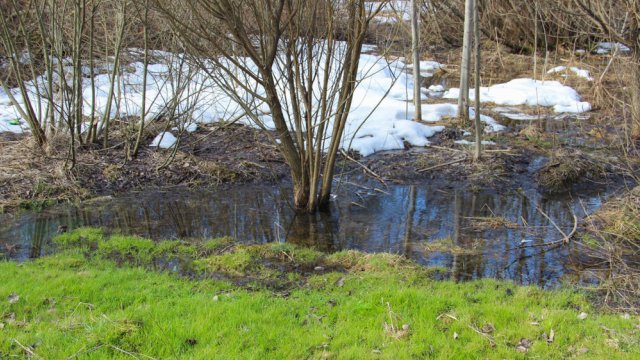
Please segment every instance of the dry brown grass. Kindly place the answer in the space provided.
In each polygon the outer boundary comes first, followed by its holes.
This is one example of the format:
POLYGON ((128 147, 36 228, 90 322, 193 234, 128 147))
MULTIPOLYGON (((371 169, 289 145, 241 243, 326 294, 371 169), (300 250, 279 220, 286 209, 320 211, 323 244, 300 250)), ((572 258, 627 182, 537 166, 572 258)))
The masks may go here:
POLYGON ((620 197, 610 201, 600 210, 586 219, 587 229, 582 238, 581 243, 588 258, 587 271, 600 280, 599 290, 604 304, 616 310, 640 312, 640 186, 628 191, 620 197))
MULTIPOLYGON (((0 142, 0 163, 2 163, 2 171, 0 171, 0 208, 9 209, 18 206, 30 207, 35 206, 40 202, 54 200, 63 200, 75 197, 79 193, 65 170, 64 163, 64 155, 50 156, 41 153, 30 138, 14 137, 3 133, 0 142)), ((52 141, 49 147, 53 149, 59 145, 59 141, 52 141)), ((48 153, 56 153, 54 150, 48 153)))

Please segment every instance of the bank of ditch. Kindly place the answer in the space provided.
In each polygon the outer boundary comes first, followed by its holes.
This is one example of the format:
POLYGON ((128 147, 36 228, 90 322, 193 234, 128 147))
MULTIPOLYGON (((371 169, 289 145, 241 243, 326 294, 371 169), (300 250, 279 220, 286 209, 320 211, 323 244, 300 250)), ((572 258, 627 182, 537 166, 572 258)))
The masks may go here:
POLYGON ((580 290, 564 288, 549 291, 534 287, 520 287, 508 282, 489 279, 460 283, 442 280, 444 270, 424 268, 398 256, 387 254, 366 254, 350 251, 328 254, 288 244, 238 245, 232 238, 220 238, 193 244, 176 241, 155 242, 141 238, 106 234, 100 229, 84 228, 56 237, 59 253, 26 263, 0 262, 0 357, 61 358, 341 358, 522 358, 530 356, 548 358, 591 358, 628 359, 639 352, 640 318, 627 314, 602 312, 591 305, 588 294, 580 290))

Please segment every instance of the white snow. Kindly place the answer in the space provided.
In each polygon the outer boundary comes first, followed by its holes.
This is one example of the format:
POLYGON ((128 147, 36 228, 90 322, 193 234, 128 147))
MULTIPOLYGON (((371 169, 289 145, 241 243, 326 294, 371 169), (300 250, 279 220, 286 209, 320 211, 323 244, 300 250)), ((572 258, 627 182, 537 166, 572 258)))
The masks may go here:
POLYGON ((626 54, 631 52, 631 49, 627 46, 623 44, 619 43, 611 42, 599 42, 595 50, 596 53, 599 54, 603 55, 604 54, 608 54, 617 50, 620 53, 626 54))
MULTIPOLYGON (((524 78, 512 80, 506 83, 496 85, 489 87, 481 87, 480 92, 480 98, 481 102, 490 102, 499 105, 506 105, 510 106, 523 105, 534 106, 553 107, 555 112, 572 112, 576 113, 590 111, 592 106, 587 102, 581 102, 579 94, 572 88, 564 85, 557 81, 542 81, 524 78)), ((443 95, 444 98, 451 99, 457 99, 460 92, 459 88, 452 88, 443 95)), ((470 98, 475 100, 475 92, 470 90, 470 98)))
MULTIPOLYGON (((389 1, 384 4, 380 10, 379 14, 374 17, 373 22, 381 24, 395 24, 399 22, 406 22, 411 20, 411 2, 404 0, 396 0, 392 1, 389 1)), ((366 2, 365 5, 368 13, 378 10, 380 3, 376 2, 366 2)))
MULTIPOLYGON (((9 132, 19 134, 23 133, 27 131, 28 127, 24 120, 22 120, 19 114, 15 110, 14 106, 8 107, 9 101, 2 101, 2 98, 0 98, 0 132, 9 132)), ((2 94, 0 91, 0 95, 2 94)))
POLYGON ((177 142, 177 139, 172 133, 168 132, 164 132, 156 136, 150 145, 152 147, 158 147, 163 149, 167 149, 171 148, 175 146, 177 142))
POLYGON ((531 115, 525 114, 519 111, 519 109, 511 107, 496 107, 491 110, 496 112, 505 117, 512 120, 522 120, 520 121, 529 120, 534 120, 539 119, 539 115, 531 115))
MULTIPOLYGON (((430 60, 426 60, 428 61, 420 61, 420 74, 425 77, 432 77, 435 70, 442 69, 446 66, 438 62, 430 60)), ((406 65, 407 70, 408 69, 413 69, 414 65, 412 63, 406 65)), ((404 61, 404 58, 400 58, 401 61, 404 61)))
POLYGON ((577 76, 585 79, 588 81, 593 81, 594 79, 590 76, 590 72, 587 70, 576 67, 571 67, 567 68, 566 66, 559 66, 551 69, 547 72, 548 74, 561 73, 566 73, 567 71, 568 70, 572 72, 577 76))
MULTIPOLYGON (((428 139, 444 127, 413 123, 408 115, 415 111, 411 102, 413 95, 413 79, 405 73, 406 65, 401 59, 392 61, 380 56, 362 54, 358 75, 360 82, 355 91, 353 103, 342 141, 342 148, 356 150, 365 156, 376 151, 404 148, 404 141, 416 147, 428 144, 428 139)), ((154 63, 148 65, 145 118, 150 121, 167 111, 174 98, 178 98, 176 112, 180 122, 176 128, 190 132, 197 129, 197 123, 207 123, 237 120, 241 123, 257 127, 254 119, 258 118, 266 129, 273 129, 274 125, 268 107, 250 96, 248 92, 239 87, 235 94, 227 94, 208 74, 185 65, 182 55, 154 51, 154 63), (248 115, 239 104, 241 100, 254 105, 252 117, 248 115), (181 83, 172 74, 183 73, 181 83)), ((116 89, 121 89, 121 94, 113 99, 108 117, 112 119, 116 118, 139 117, 141 112, 144 67, 142 63, 131 63, 117 80, 116 89)), ((110 84, 110 74, 106 70, 95 77, 95 117, 101 120, 107 107, 110 84)), ((43 75, 34 82, 25 83, 32 96, 30 100, 37 113, 45 114, 48 106, 45 100, 38 100, 36 88, 45 92, 43 75)), ((21 118, 6 94, 0 90, 0 113, 11 119, 21 118)), ((91 116, 92 93, 89 79, 84 79, 84 116, 91 116)), ((151 145, 167 148, 175 145, 175 137, 170 133, 165 133, 161 142, 158 136, 151 145)), ((286 82, 279 81, 279 89, 285 108, 292 105, 286 82)), ((3 120, 0 131, 22 132, 24 127, 7 125, 3 120)), ((240 57, 239 61, 249 68, 256 68, 249 59, 240 57)), ((20 106, 24 106, 18 89, 11 89, 20 106)), ((276 79, 281 79, 284 69, 273 67, 276 79)), ((246 86, 262 91, 253 81, 247 78, 246 86)), ((99 65, 108 71, 109 63, 99 65)), ((426 88, 421 98, 426 101, 426 88)), ((327 128, 332 129, 332 117, 327 128)), ((325 138, 324 147, 328 147, 329 143, 325 138)), ((58 74, 53 74, 56 82, 59 78, 58 74)), ((98 129, 104 125, 99 120, 98 129)))
MULTIPOLYGON (((341 143, 341 148, 354 150, 365 156, 384 150, 403 149, 406 142, 412 146, 426 146, 433 135, 443 130, 444 126, 433 126, 413 121, 415 110, 412 100, 414 84, 403 59, 390 60, 377 55, 363 54, 360 60, 358 72, 359 83, 353 96, 353 102, 341 143)), ((176 130, 195 131, 200 124, 234 120, 247 125, 273 129, 274 125, 268 106, 250 95, 244 86, 264 95, 264 90, 251 78, 241 76, 242 83, 232 92, 224 92, 214 78, 223 75, 212 66, 212 74, 189 67, 182 55, 154 51, 153 63, 148 66, 145 119, 152 121, 168 111, 171 104, 177 104, 174 117, 180 120, 174 124, 176 130), (240 106, 239 101, 249 104, 250 108, 240 106)), ((554 81, 541 82, 528 79, 520 79, 482 89, 482 100, 504 105, 532 105, 553 106, 557 111, 568 112, 586 111, 591 105, 579 101, 579 95, 572 89, 554 81)), ((121 92, 112 103, 108 118, 139 118, 142 112, 144 69, 142 63, 132 63, 117 78, 116 88, 121 92)), ((0 89, 0 131, 25 132, 26 125, 7 95, 0 89), (19 118, 21 125, 8 125, 8 122, 19 118)), ((95 115, 100 121, 106 111, 110 82, 109 63, 97 64, 101 70, 95 78, 95 115)), ((432 104, 422 103, 422 110, 424 122, 435 122, 458 115, 457 104, 432 104)), ((290 118, 292 103, 287 82, 282 80, 285 69, 281 63, 272 69, 287 120, 290 124, 295 120, 290 118)), ((25 84, 32 95, 30 100, 37 114, 46 114, 48 103, 38 100, 36 89, 42 92, 45 75, 35 80, 25 84)), ((177 141, 173 133, 167 132, 157 136, 151 145, 166 148, 174 147, 177 141)), ((91 116, 92 93, 89 79, 84 79, 84 116, 91 116)), ((489 116, 481 115, 486 132, 498 132, 506 129, 489 116)), ((428 100, 427 94, 439 93, 445 89, 437 85, 422 90, 421 100, 428 100)), ((240 63, 251 70, 257 68, 248 58, 235 58, 240 63)), ((430 61, 420 63, 427 69, 438 69, 445 65, 430 61)), ((456 99, 459 89, 452 89, 445 93, 446 98, 456 99)), ((314 101, 319 101, 320 83, 314 85, 314 101)), ((23 100, 18 89, 11 90, 20 105, 23 100)), ((327 128, 332 129, 334 118, 327 119, 327 128)), ((322 139, 326 150, 330 139, 322 139)), ((54 82, 60 79, 59 74, 54 74, 54 82)), ((316 78, 323 79, 323 69, 316 78)), ((320 57, 319 63, 325 63, 320 57)))
POLYGON ((432 96, 434 95, 432 94, 437 94, 444 93, 445 89, 444 86, 440 85, 431 85, 428 89, 428 93, 432 96))
POLYGON ((177 132, 182 131, 182 130, 187 132, 188 133, 192 133, 198 130, 198 124, 194 122, 191 123, 185 124, 184 126, 176 127, 172 128, 172 131, 176 131, 177 132))
POLYGON ((26 126, 21 124, 17 125, 13 125, 8 121, 0 121, 0 133, 4 132, 8 132, 12 133, 21 134, 27 131, 26 126))
MULTIPOLYGON (((433 71, 437 69, 440 69, 445 67, 446 66, 436 61, 428 60, 424 61, 419 61, 421 71, 425 70, 429 71, 433 71)), ((407 68, 412 69, 414 64, 410 63, 406 65, 407 68)), ((399 59, 404 60, 404 57, 399 59)))
MULTIPOLYGON (((473 142, 466 140, 458 140, 453 142, 456 144, 465 145, 475 145, 475 142, 473 142)), ((481 144, 486 146, 495 145, 496 145, 496 143, 492 141, 481 141, 481 144)))
POLYGON ((378 49, 377 45, 371 44, 363 44, 362 47, 361 51, 364 53, 368 53, 376 51, 378 49))

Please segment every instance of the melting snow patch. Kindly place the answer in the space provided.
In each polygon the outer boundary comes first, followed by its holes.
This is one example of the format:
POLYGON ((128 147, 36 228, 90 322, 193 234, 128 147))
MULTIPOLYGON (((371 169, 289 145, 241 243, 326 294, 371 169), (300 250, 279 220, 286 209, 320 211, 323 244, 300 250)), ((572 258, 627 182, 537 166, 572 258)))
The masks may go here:
MULTIPOLYGON (((465 145, 475 145, 475 142, 473 142, 466 140, 458 140, 453 142, 456 144, 465 145)), ((481 141, 481 144, 487 146, 492 145, 496 145, 496 143, 492 141, 481 141)))
POLYGON ((369 53, 377 50, 377 45, 369 44, 363 44, 362 47, 361 51, 364 53, 369 53))
POLYGON ((428 89, 428 93, 430 96, 437 95, 441 95, 445 90, 444 86, 440 85, 431 85, 428 89))
MULTIPOLYGON (((489 87, 482 87, 480 90, 480 98, 482 102, 491 102, 500 105, 514 106, 519 105, 554 107, 554 111, 559 112, 585 112, 591 110, 591 104, 584 102, 580 102, 580 95, 572 88, 564 85, 557 81, 542 81, 526 79, 516 79, 503 84, 499 84, 489 87)), ((443 98, 453 99, 457 99, 460 92, 459 88, 452 88, 444 94, 443 98)), ((473 100, 476 94, 470 90, 470 98, 473 100)))
POLYGON ((571 71, 577 76, 585 79, 588 81, 593 81, 594 79, 590 76, 590 72, 588 70, 582 69, 575 67, 570 67, 568 68, 564 66, 559 66, 549 70, 547 73, 550 74, 566 72, 568 70, 567 69, 571 71))
POLYGON ((623 44, 619 43, 609 42, 599 42, 595 51, 598 54, 608 54, 616 50, 621 53, 626 54, 631 52, 631 49, 627 46, 623 44))
MULTIPOLYGON (((190 124, 183 125, 181 128, 188 133, 192 133, 198 130, 198 124, 196 123, 188 123, 190 124)), ((180 128, 176 127, 172 128, 173 131, 180 131, 180 128)))
POLYGON ((177 141, 177 139, 172 133, 168 132, 164 132, 156 136, 150 145, 152 147, 158 147, 163 149, 167 149, 171 148, 176 145, 177 141))
MULTIPOLYGON (((176 105, 176 116, 182 119, 192 119, 194 123, 181 130, 191 131, 197 128, 196 123, 208 123, 223 120, 238 119, 241 123, 273 129, 274 123, 266 104, 242 89, 233 94, 224 93, 209 74, 184 62, 182 55, 154 51, 156 63, 148 66, 146 93, 143 93, 145 69, 141 62, 133 63, 128 66, 131 70, 122 73, 114 87, 123 90, 118 101, 112 98, 111 111, 106 117, 139 117, 143 111, 147 114, 146 119, 151 121, 167 111, 168 105, 176 105), (255 113, 248 116, 239 104, 240 100, 255 104, 255 113), (177 73, 184 73, 185 84, 176 83, 177 73), (254 119, 259 119, 263 124, 254 124, 254 119), (141 107, 146 95, 145 110, 141 107)), ((391 60, 381 56, 362 54, 358 70, 358 83, 353 98, 353 103, 340 145, 345 149, 351 149, 367 155, 380 150, 403 149, 406 143, 412 146, 425 146, 431 136, 445 128, 441 126, 430 126, 412 121, 415 109, 411 103, 414 85, 412 78, 406 72, 406 63, 401 60, 391 60)), ((101 118, 108 107, 111 78, 108 72, 95 71, 95 115, 101 118)), ((425 121, 438 121, 445 117, 457 117, 457 106, 453 104, 426 104, 422 106, 425 121)), ((0 89, 0 113, 13 119, 20 119, 15 107, 6 94, 0 89)), ((165 132, 154 139, 150 146, 165 148, 176 147, 177 140, 173 133, 165 132)), ((82 89, 85 99, 84 115, 91 115, 92 82, 85 78, 82 89)), ((30 100, 37 113, 46 113, 47 101, 33 96, 30 100)), ((36 81, 39 87, 46 83, 46 75, 41 75, 35 80, 25 84, 32 95, 36 93, 36 81)), ((24 131, 24 126, 10 125, 4 118, 0 118, 0 131, 24 131)), ((249 58, 236 58, 246 68, 258 71, 256 66, 249 58)), ((280 81, 279 95, 284 99, 290 96, 286 82, 280 81)), ((423 68, 434 70, 444 65, 434 62, 423 62, 423 68)), ((274 66, 273 75, 279 79, 286 75, 279 66, 274 66)), ((265 92, 257 83, 249 83, 248 87, 255 88, 259 96, 265 92)), ((334 118, 328 118, 326 128, 333 128, 334 118)), ((12 89, 13 94, 21 101, 18 89, 12 89)), ((109 63, 97 64, 98 71, 101 67, 108 68, 109 63)), ((322 69, 316 78, 322 79, 324 74, 322 69)), ((336 57, 335 64, 340 64, 344 60, 336 57)), ((331 81, 336 80, 336 74, 330 74, 331 81)), ((336 46, 347 46, 340 42, 336 42, 336 46)), ((329 139, 323 139, 326 149, 329 139)), ((424 93, 423 99, 427 98, 425 89, 421 89, 424 93)), ((285 108, 285 116, 292 112, 285 108)), ((217 72, 212 76, 224 76, 217 72)))
POLYGON ((351 148, 356 150, 363 156, 367 156, 379 151, 403 149, 405 141, 414 146, 425 146, 429 144, 428 138, 444 130, 444 126, 430 126, 407 120, 395 120, 392 129, 387 129, 383 127, 370 126, 364 131, 359 131, 357 136, 351 143, 351 148))

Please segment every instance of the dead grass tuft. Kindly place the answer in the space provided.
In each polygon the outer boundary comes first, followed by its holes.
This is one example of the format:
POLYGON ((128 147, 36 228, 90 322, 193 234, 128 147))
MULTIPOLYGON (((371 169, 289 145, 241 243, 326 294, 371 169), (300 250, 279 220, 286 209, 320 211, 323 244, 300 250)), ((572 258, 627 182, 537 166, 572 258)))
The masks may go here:
POLYGON ((603 166, 592 160, 584 154, 580 152, 571 153, 561 152, 555 156, 555 160, 538 171, 537 175, 537 180, 540 187, 543 191, 549 194, 560 193, 570 190, 572 186, 585 179, 593 177, 597 174, 604 172, 603 166))
POLYGON ((600 280, 599 291, 602 296, 603 304, 615 310, 640 312, 640 185, 619 197, 610 201, 599 211, 587 218, 587 228, 581 240, 588 258, 587 270, 600 280))

